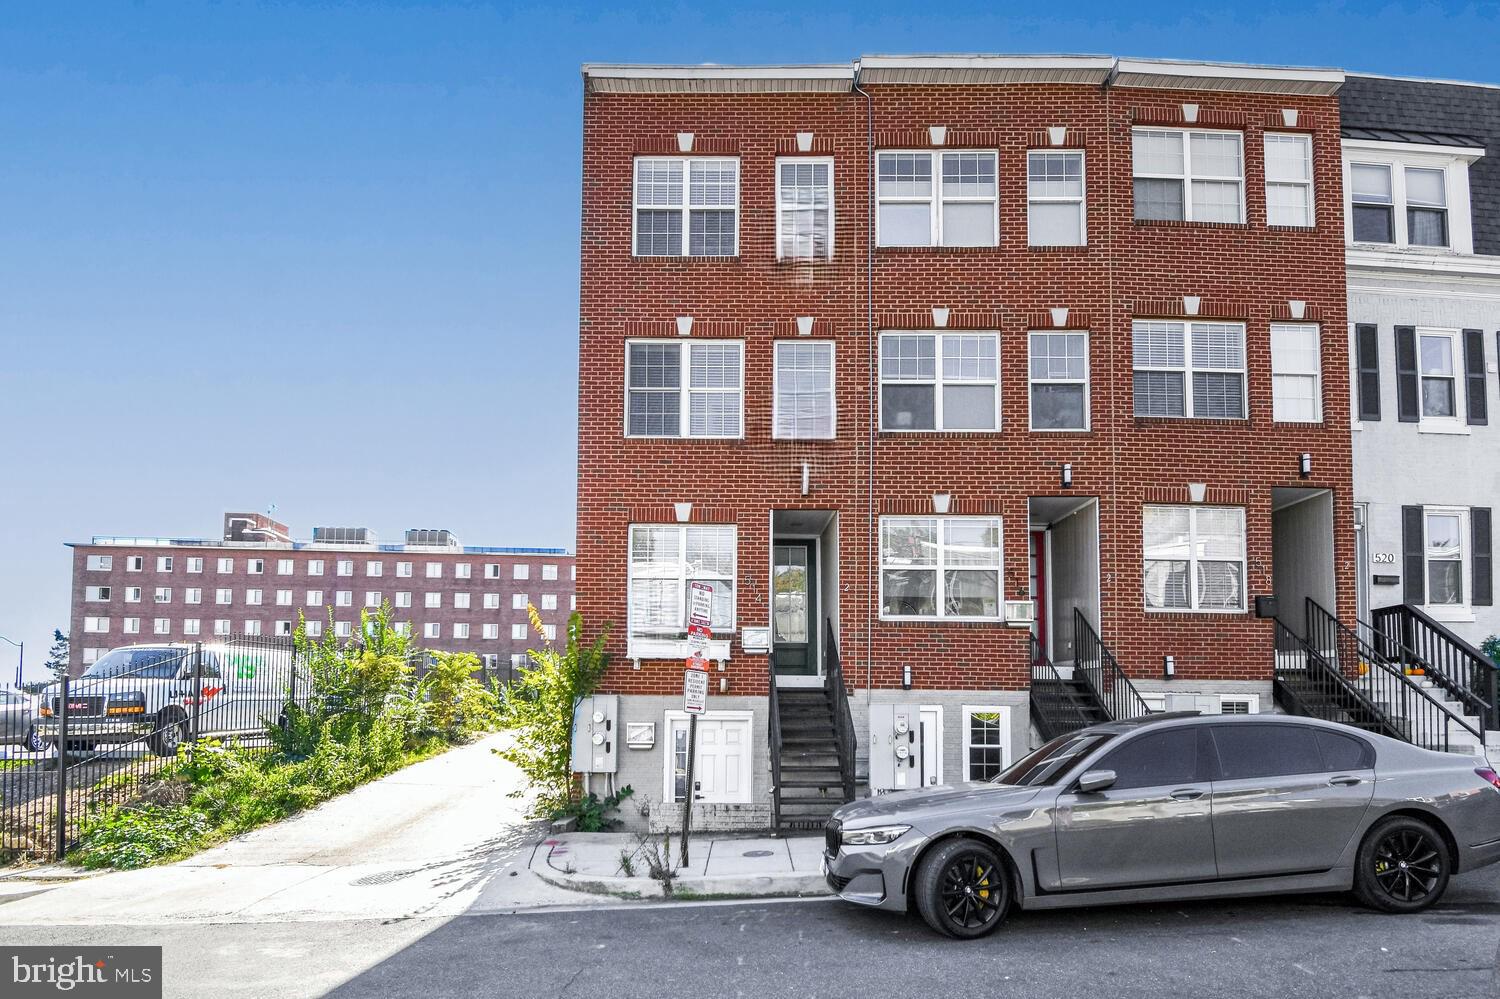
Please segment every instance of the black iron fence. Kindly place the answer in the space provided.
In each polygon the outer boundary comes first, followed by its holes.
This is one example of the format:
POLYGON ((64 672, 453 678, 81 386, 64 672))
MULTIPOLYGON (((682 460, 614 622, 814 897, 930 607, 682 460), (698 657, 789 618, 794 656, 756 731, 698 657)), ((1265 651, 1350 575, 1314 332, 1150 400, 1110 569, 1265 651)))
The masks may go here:
POLYGON ((289 637, 241 636, 208 643, 126 647, 110 651, 78 677, 49 684, 29 702, 24 736, 6 747, 0 762, 0 861, 60 859, 76 841, 82 824, 92 812, 139 796, 143 784, 172 762, 184 746, 191 753, 201 743, 213 740, 255 750, 270 749, 269 728, 285 724, 289 704, 307 705, 311 690, 310 678, 289 637))

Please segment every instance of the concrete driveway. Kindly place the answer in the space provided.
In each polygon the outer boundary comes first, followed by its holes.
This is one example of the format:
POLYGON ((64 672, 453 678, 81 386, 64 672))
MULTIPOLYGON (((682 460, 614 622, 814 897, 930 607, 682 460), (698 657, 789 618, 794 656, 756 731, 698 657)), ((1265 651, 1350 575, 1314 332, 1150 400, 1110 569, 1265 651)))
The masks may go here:
POLYGON ((533 906, 602 901, 547 884, 527 869, 542 826, 525 818, 527 799, 510 795, 525 785, 517 769, 491 752, 508 737, 498 734, 407 768, 283 822, 259 829, 178 863, 149 869, 91 876, 0 905, 0 925, 296 921, 454 916, 466 912, 498 912, 533 906))

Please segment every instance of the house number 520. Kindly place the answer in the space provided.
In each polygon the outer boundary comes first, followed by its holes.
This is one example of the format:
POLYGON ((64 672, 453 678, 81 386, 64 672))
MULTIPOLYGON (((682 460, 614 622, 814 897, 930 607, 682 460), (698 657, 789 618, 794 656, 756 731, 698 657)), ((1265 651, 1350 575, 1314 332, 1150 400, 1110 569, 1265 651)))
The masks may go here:
POLYGON ((1371 561, 1375 564, 1395 564, 1396 558, 1394 553, 1386 552, 1377 552, 1371 554, 1371 561))

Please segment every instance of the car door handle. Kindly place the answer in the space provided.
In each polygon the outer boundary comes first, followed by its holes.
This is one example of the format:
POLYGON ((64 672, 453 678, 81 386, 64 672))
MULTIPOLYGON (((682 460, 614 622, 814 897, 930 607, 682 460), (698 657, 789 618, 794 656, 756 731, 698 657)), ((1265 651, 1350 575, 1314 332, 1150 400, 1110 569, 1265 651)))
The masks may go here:
POLYGON ((1354 786, 1363 783, 1362 778, 1350 775, 1332 777, 1328 782, 1328 786, 1333 787, 1337 786, 1340 787, 1354 786))
POLYGON ((1171 792, 1170 797, 1175 800, 1184 801, 1190 801, 1199 799, 1203 796, 1204 791, 1196 789, 1182 789, 1171 792))

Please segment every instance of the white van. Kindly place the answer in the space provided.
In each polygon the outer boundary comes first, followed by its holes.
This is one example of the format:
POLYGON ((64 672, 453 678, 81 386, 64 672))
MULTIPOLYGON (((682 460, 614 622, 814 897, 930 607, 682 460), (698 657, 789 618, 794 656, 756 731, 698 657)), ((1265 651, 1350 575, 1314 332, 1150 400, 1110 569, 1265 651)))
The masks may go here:
MULTIPOLYGON (((157 755, 172 756, 191 734, 195 707, 200 738, 221 738, 263 734, 266 724, 281 724, 289 699, 306 707, 310 685, 306 670, 297 665, 291 644, 223 644, 196 646, 180 642, 119 647, 101 657, 69 685, 67 739, 69 752, 90 752, 98 745, 144 741, 157 755)), ((55 746, 60 736, 61 684, 51 684, 39 694, 37 733, 55 746)))

